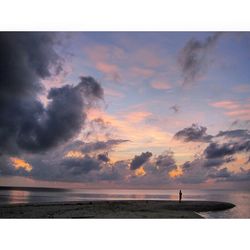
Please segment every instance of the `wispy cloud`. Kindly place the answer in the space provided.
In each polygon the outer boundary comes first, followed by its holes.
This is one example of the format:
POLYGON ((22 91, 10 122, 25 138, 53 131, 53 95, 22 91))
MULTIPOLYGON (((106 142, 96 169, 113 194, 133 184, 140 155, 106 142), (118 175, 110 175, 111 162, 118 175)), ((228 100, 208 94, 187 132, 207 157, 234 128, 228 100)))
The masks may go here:
POLYGON ((249 120, 250 118, 250 108, 249 99, 248 99, 243 103, 241 103, 236 101, 232 101, 228 100, 210 103, 210 106, 212 106, 216 108, 220 108, 225 110, 224 114, 235 119, 244 120, 249 120))
POLYGON ((186 44, 181 50, 179 54, 178 61, 181 71, 183 78, 183 85, 191 85, 197 82, 205 74, 207 70, 210 65, 210 55, 215 46, 222 34, 217 32, 212 35, 207 37, 204 42, 193 38, 189 40, 186 44))
POLYGON ((240 106, 237 102, 228 100, 224 100, 226 101, 221 101, 210 103, 211 106, 218 108, 228 109, 230 110, 239 108, 240 106))

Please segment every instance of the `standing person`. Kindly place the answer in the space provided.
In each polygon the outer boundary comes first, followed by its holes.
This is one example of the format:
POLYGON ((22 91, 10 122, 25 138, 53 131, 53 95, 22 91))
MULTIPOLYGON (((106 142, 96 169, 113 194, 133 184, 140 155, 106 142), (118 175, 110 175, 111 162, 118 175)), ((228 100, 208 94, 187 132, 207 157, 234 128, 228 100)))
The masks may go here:
POLYGON ((180 189, 179 194, 179 204, 181 202, 182 198, 182 191, 180 189))

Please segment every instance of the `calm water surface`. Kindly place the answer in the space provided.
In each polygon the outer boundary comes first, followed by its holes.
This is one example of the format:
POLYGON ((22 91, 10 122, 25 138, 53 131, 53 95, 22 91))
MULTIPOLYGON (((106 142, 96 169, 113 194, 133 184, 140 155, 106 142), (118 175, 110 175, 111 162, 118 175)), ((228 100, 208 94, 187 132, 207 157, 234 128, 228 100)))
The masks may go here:
MULTIPOLYGON (((38 188, 35 189, 31 188, 15 189, 10 189, 0 190, 0 204, 36 203, 55 202, 80 201, 89 200, 145 200, 143 199, 152 200, 178 200, 178 190, 153 190, 121 189, 109 190, 111 189, 78 189, 58 190, 38 188)), ((200 213, 204 218, 250 218, 250 190, 243 191, 233 190, 182 190, 183 194, 183 200, 198 200, 221 201, 230 202, 236 205, 236 207, 225 211, 200 213)))

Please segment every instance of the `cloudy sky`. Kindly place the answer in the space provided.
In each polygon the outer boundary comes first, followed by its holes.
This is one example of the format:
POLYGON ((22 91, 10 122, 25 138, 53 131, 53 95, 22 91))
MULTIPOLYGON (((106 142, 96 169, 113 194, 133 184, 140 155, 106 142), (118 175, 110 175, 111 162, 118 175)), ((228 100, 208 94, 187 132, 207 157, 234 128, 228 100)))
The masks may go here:
POLYGON ((249 188, 250 174, 250 33, 136 32, 128 33, 124 32, 32 33, 0 33, 0 185, 7 185, 111 188, 115 187, 166 188, 192 187, 203 188, 249 188))

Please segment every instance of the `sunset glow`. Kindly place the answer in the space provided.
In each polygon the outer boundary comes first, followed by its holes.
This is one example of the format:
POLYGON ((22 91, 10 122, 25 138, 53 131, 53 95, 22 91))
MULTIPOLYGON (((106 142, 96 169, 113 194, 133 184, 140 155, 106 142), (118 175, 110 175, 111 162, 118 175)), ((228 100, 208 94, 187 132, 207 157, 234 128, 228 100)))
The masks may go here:
POLYGON ((80 186, 130 188, 174 188, 181 185, 185 187, 200 187, 207 185, 212 188, 244 188, 249 186, 250 166, 250 59, 250 36, 248 32, 153 32, 34 32, 2 33, 0 38, 2 46, 1 65, 6 65, 2 69, 0 100, 0 165, 1 181, 11 177, 20 179, 20 183, 28 183, 28 179, 35 183, 63 183, 67 186, 80 186))
POLYGON ((65 155, 66 158, 82 158, 85 156, 81 153, 83 152, 77 151, 72 150, 72 151, 67 152, 65 155))
POLYGON ((135 175, 138 176, 144 176, 146 173, 143 167, 141 167, 135 170, 135 175))
POLYGON ((28 172, 30 172, 32 170, 32 166, 28 163, 21 159, 16 157, 11 157, 10 160, 14 168, 18 170, 19 169, 23 169, 28 172))
POLYGON ((177 168, 177 169, 172 170, 168 173, 171 178, 173 178, 183 175, 183 172, 181 168, 177 168))

